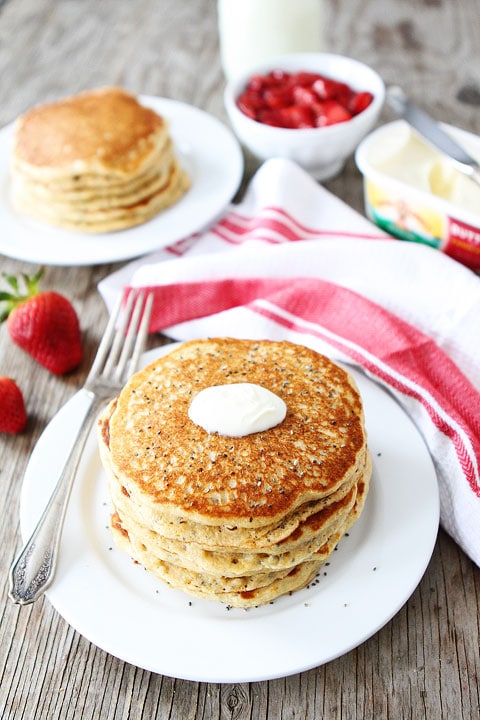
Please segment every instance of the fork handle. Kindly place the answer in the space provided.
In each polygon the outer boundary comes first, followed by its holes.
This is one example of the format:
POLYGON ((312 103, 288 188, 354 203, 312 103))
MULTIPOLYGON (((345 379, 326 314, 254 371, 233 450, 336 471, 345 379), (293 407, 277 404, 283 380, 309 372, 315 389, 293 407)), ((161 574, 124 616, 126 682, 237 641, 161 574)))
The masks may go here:
POLYGON ((85 444, 102 402, 92 394, 84 391, 88 396, 90 402, 72 447, 53 492, 32 534, 11 566, 9 574, 9 597, 13 602, 23 605, 32 603, 40 597, 52 581, 56 567, 58 551, 68 502, 75 477, 85 444))

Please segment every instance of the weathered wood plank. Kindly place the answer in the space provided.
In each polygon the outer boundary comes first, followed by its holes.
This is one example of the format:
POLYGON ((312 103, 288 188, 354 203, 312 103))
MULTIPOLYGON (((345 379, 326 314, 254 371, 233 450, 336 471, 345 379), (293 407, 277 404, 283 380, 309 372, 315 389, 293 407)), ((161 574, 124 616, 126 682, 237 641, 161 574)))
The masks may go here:
MULTIPOLYGON (((96 648, 67 625, 45 599, 31 607, 18 609, 7 600, 6 582, 2 584, 0 620, 0 718, 7 720, 29 720, 33 718, 138 720, 142 718, 223 720, 254 718, 367 720, 452 718, 462 720, 480 717, 479 656, 480 579, 478 570, 442 531, 428 569, 409 601, 385 627, 358 648, 324 666, 291 677, 264 682, 220 685, 183 681, 150 673, 125 663, 96 648)), ((194 104, 225 120, 222 98, 223 79, 219 63, 214 0, 192 0, 186 4, 173 0, 101 0, 45 0, 41 4, 23 0, 8 0, 0 4, 0 125, 10 122, 31 105, 94 86, 117 82, 137 93, 161 95, 194 104)), ((476 0, 427 0, 418 3, 366 0, 325 0, 328 50, 356 56, 377 68, 388 82, 400 82, 415 100, 444 120, 480 133, 480 24, 476 0)), ((1 570, 4 580, 18 544, 18 508, 22 478, 32 448, 49 420, 81 384, 92 359, 106 315, 95 290, 99 280, 120 265, 116 264, 87 268, 46 268, 45 284, 69 295, 80 313, 86 344, 86 363, 69 377, 56 378, 43 371, 9 341, 5 326, 0 327, 0 373, 16 377, 26 396, 30 418, 26 433, 17 437, 0 436, 0 516, 1 570)), ((326 184, 333 192, 361 212, 363 205, 361 179, 352 159, 342 175, 326 184)), ((33 271, 34 265, 0 257, 0 272, 33 271)), ((257 165, 250 157, 247 164, 247 179, 257 165)), ((381 120, 391 119, 386 110, 381 120)))

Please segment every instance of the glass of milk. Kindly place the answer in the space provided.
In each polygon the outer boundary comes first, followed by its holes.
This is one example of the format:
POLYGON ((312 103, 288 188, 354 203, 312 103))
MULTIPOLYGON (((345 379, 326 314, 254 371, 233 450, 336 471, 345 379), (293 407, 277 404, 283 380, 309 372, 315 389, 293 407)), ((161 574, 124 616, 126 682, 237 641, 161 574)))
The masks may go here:
POLYGON ((225 77, 230 80, 248 71, 250 67, 274 56, 294 52, 315 52, 323 50, 322 15, 322 0, 218 0, 218 23, 221 59, 225 77))

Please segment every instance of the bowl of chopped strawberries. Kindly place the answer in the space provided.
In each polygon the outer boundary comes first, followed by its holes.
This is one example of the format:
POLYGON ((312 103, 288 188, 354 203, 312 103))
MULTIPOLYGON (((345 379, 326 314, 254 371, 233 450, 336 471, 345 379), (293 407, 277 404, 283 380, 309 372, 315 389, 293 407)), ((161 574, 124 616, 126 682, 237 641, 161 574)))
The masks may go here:
POLYGON ((251 69, 247 74, 228 83, 225 89, 224 100, 227 113, 234 131, 242 144, 258 159, 265 160, 274 157, 286 157, 296 162, 318 180, 326 180, 338 174, 359 143, 374 126, 384 103, 385 87, 382 78, 370 67, 352 58, 328 53, 295 53, 276 57, 251 69))

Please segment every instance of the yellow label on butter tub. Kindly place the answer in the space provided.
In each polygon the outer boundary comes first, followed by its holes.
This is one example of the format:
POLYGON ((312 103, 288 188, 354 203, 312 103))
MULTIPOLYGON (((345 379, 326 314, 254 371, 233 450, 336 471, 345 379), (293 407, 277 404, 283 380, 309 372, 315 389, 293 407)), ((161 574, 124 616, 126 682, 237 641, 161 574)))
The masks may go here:
POLYGON ((419 203, 413 202, 367 180, 365 184, 365 201, 367 213, 382 229, 395 236, 405 240, 427 244, 437 249, 441 246, 446 237, 447 219, 444 214, 431 209, 419 203))

